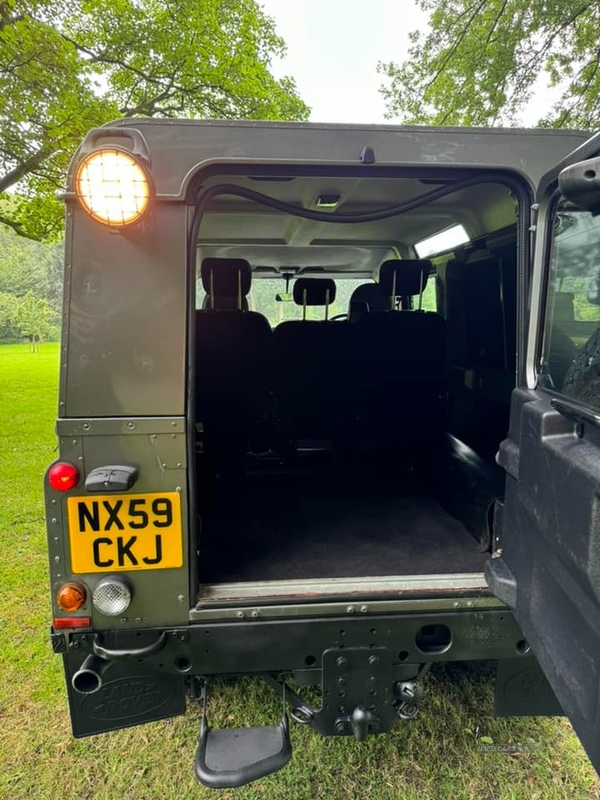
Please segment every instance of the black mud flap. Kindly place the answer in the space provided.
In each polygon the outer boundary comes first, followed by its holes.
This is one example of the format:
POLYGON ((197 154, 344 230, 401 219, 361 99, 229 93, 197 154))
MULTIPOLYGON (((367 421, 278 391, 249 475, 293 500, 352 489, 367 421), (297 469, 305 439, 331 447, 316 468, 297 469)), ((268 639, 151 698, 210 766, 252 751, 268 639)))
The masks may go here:
POLYGON ((565 714, 536 659, 531 657, 517 659, 507 659, 498 661, 495 688, 495 715, 500 716, 557 716, 565 714))
POLYGON ((92 693, 82 694, 74 689, 72 683, 73 676, 80 668, 84 660, 84 655, 68 653, 63 655, 73 734, 77 738, 133 726, 183 714, 185 710, 185 688, 182 677, 158 673, 143 663, 130 660, 112 661, 103 674, 100 688, 92 693))

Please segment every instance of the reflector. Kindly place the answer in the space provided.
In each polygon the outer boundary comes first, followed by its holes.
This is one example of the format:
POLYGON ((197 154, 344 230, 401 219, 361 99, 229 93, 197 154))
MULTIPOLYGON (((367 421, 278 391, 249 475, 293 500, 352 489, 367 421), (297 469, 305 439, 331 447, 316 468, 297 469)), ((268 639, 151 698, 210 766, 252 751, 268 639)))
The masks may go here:
POLYGON ((107 225, 118 227, 126 226, 139 220, 148 209, 150 197, 150 180, 145 169, 131 154, 115 148, 97 150, 82 160, 77 169, 75 183, 76 194, 86 211, 95 219, 107 225))
POLYGON ((72 617, 70 618, 55 618, 53 622, 53 626, 55 630, 70 628, 86 628, 91 627, 91 617, 72 617))
POLYGON ((54 490, 64 492, 68 491, 76 486, 79 481, 79 472, 75 466, 67 462, 58 462, 49 469, 48 476, 48 480, 49 484, 54 490))

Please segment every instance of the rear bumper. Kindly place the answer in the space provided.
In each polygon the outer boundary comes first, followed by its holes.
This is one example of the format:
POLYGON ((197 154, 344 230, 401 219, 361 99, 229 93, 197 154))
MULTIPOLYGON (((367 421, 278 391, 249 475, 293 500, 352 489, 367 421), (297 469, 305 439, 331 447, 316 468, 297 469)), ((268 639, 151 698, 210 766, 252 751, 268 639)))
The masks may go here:
POLYGON ((524 638, 509 608, 470 609, 456 611, 419 613, 347 615, 321 618, 255 619, 249 615, 236 621, 211 621, 170 628, 145 628, 141 630, 110 630, 99 632, 52 632, 53 651, 81 660, 91 653, 94 642, 101 643, 108 659, 118 662, 134 659, 139 662, 140 649, 150 649, 152 644, 162 636, 164 642, 158 651, 141 659, 147 668, 167 676, 240 674, 317 671, 321 654, 328 649, 350 647, 385 647, 395 654, 393 660, 398 666, 427 662, 513 658, 520 654, 517 645, 524 638), (424 643, 417 635, 426 626, 443 626, 449 631, 449 637, 424 643), (111 656, 111 651, 119 651, 119 655, 111 656))
POLYGON ((333 617, 209 622, 165 629, 113 630, 99 632, 52 633, 54 651, 63 655, 74 735, 83 736, 129 726, 184 713, 186 696, 193 676, 288 674, 299 684, 321 684, 324 654, 346 648, 386 649, 391 655, 391 678, 395 681, 411 679, 421 663, 449 661, 530 658, 517 647, 523 636, 509 609, 468 610, 462 611, 333 617), (85 695, 73 688, 73 677, 94 652, 109 662, 96 689, 85 695))

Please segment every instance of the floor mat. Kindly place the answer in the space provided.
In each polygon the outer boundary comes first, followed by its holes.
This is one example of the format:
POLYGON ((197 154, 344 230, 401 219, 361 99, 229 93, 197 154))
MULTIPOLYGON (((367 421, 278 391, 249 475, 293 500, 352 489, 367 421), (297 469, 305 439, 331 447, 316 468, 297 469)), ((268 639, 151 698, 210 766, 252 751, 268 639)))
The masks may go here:
POLYGON ((202 583, 417 574, 442 574, 456 572, 481 572, 486 558, 464 526, 450 515, 424 490, 411 484, 409 479, 381 483, 372 476, 359 478, 321 475, 296 475, 247 477, 241 490, 215 492, 212 512, 206 522, 200 556, 200 578, 202 583))

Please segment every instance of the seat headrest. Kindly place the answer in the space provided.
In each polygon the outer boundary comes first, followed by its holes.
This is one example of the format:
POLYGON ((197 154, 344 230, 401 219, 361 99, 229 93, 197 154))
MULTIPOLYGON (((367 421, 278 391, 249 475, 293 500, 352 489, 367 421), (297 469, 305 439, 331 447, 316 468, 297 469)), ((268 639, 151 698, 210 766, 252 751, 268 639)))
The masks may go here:
POLYGON ((431 261, 426 259, 410 259, 397 260, 386 260, 380 267, 379 284, 387 297, 412 297, 424 292, 432 266, 431 261))
POLYGON ((251 285, 251 268, 249 262, 244 259, 233 259, 208 257, 202 260, 201 269, 202 284, 206 293, 215 297, 244 297, 249 293, 251 285))
POLYGON ((350 310, 354 302, 362 302, 367 304, 369 312, 390 310, 390 299, 381 288, 380 284, 372 282, 363 284, 357 287, 353 292, 350 299, 350 310))
POLYGON ((334 302, 336 295, 336 284, 332 279, 312 278, 299 278, 294 282, 293 293, 294 302, 298 305, 303 306, 323 306, 330 305, 334 302))

